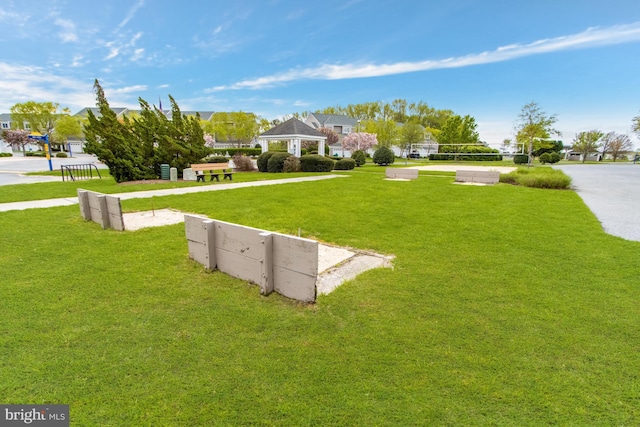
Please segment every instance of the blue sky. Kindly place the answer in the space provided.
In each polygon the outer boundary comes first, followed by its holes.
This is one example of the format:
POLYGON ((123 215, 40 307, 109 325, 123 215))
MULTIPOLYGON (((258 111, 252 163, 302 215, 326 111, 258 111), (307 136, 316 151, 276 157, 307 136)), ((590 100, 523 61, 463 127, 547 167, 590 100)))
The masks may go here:
POLYGON ((350 0, 311 2, 278 0, 226 1, 115 0, 100 2, 80 1, 2 0, 0 12, 0 112, 8 112, 11 105, 29 100, 57 102, 75 112, 95 103, 92 82, 98 77, 112 106, 137 107, 137 97, 168 106, 167 94, 171 94, 183 110, 251 111, 270 120, 293 112, 312 111, 329 106, 402 98, 410 102, 424 101, 433 107, 476 117, 481 139, 495 146, 513 135, 514 124, 523 105, 535 100, 548 114, 556 114, 564 143, 570 143, 576 132, 593 129, 629 133, 632 118, 640 113, 640 1, 540 0, 534 2, 453 0, 448 2, 427 0, 395 1, 350 0))

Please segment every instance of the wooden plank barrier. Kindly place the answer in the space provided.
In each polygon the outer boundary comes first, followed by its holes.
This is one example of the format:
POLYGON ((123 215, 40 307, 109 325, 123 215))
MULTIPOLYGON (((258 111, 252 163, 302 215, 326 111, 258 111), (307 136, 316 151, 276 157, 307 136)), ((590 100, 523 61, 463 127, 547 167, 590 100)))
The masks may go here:
POLYGON ((457 170, 456 173, 455 182, 465 182, 487 184, 494 184, 499 183, 500 172, 495 171, 485 171, 463 170, 457 170))
POLYGON ((416 169, 410 169, 390 168, 386 168, 385 173, 385 177, 388 179, 407 179, 411 180, 413 179, 417 179, 419 175, 419 171, 416 169))
POLYGON ((188 245, 189 256, 210 270, 216 269, 232 276, 255 283, 260 287, 262 294, 267 295, 274 291, 284 296, 304 302, 313 302, 316 298, 316 283, 318 272, 318 242, 311 240, 272 232, 193 215, 185 215, 185 228, 188 245), (210 227, 216 230, 210 232, 210 227))
POLYGON ((77 191, 81 214, 84 219, 88 221, 93 221, 101 225, 103 229, 112 228, 118 231, 125 231, 120 200, 118 197, 105 195, 95 192, 79 189, 77 191))

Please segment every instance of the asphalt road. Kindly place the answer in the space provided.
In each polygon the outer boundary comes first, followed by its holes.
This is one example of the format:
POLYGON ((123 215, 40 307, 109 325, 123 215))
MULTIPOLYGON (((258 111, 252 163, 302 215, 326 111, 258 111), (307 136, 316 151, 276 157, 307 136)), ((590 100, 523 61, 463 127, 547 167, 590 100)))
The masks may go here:
MULTIPOLYGON (((15 157, 0 157, 0 186, 4 185, 56 181, 61 181, 61 177, 37 176, 26 176, 25 173, 30 172, 49 171, 49 164, 47 158, 14 156, 15 157)), ((71 158, 52 158, 51 161, 53 170, 60 170, 60 165, 91 164, 95 164, 99 168, 104 168, 105 166, 97 162, 97 157, 85 154, 78 154, 71 158)))
POLYGON ((555 169, 559 169, 572 178, 572 185, 578 194, 603 225, 605 232, 629 240, 640 241, 640 164, 625 163, 618 164, 581 164, 554 166, 555 169))

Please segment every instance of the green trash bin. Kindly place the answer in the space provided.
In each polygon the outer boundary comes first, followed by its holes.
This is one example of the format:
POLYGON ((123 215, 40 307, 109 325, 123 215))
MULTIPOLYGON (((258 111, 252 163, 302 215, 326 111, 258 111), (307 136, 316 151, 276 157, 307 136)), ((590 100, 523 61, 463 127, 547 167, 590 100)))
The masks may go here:
POLYGON ((170 178, 170 165, 168 164, 161 164, 161 179, 165 180, 169 180, 170 178))

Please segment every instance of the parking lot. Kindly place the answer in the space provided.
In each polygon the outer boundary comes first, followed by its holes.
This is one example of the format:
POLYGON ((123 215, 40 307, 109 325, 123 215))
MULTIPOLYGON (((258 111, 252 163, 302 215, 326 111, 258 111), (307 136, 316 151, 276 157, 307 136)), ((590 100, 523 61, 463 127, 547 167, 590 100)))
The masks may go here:
POLYGON ((605 231, 610 234, 630 240, 640 241, 640 191, 638 187, 640 180, 640 164, 634 164, 626 162, 618 164, 582 164, 553 166, 555 169, 559 169, 571 177, 573 181, 572 186, 590 209, 601 222, 605 231))

